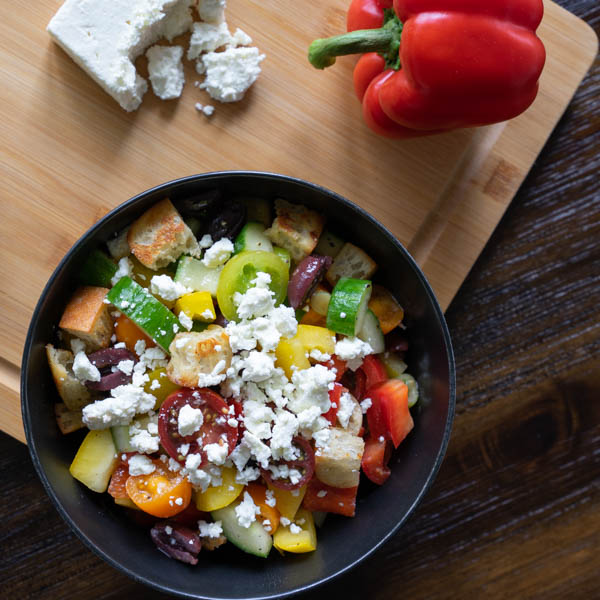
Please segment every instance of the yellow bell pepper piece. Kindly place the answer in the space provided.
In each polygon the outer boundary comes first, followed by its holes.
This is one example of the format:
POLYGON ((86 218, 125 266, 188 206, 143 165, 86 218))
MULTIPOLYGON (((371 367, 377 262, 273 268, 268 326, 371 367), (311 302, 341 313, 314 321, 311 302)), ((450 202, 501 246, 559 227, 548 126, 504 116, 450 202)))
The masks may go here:
POLYGON ((301 370, 308 369, 311 365, 307 357, 307 352, 299 339, 295 337, 293 338, 282 338, 279 343, 275 351, 276 357, 276 366, 282 368, 285 372, 287 377, 291 380, 294 370, 301 370))
POLYGON ((296 526, 301 528, 301 532, 295 533, 291 532, 292 524, 284 527, 280 526, 274 534, 273 539, 273 544, 278 550, 296 553, 304 553, 316 550, 317 544, 316 532, 313 517, 311 512, 302 508, 298 510, 295 521, 296 526))
POLYGON ((335 350, 335 346, 336 338, 333 332, 324 327, 300 324, 295 337, 300 341, 306 351, 310 353, 310 351, 316 349, 323 353, 333 354, 335 350))
POLYGON ((110 429, 89 431, 78 450, 70 466, 69 471, 72 476, 92 490, 99 493, 106 492, 108 484, 117 462, 117 454, 110 429))
POLYGON ((303 499, 307 489, 307 484, 296 490, 285 490, 269 485, 269 489, 273 492, 276 502, 275 506, 280 513, 281 516, 290 520, 290 521, 294 519, 303 499))
POLYGON ((222 485, 208 488, 203 492, 197 493, 195 498, 196 506, 198 510, 207 512, 226 507, 238 498, 244 487, 235 481, 236 469, 231 467, 224 467, 222 470, 222 485))
POLYGON ((154 410, 158 410, 168 395, 181 389, 178 385, 175 384, 168 378, 165 367, 161 367, 154 370, 148 374, 149 379, 144 386, 144 391, 155 396, 156 400, 154 410), (154 383, 156 380, 158 384, 154 383))
POLYGON ((177 300, 174 312, 178 314, 183 311, 189 317, 194 320, 198 320, 202 322, 213 322, 216 318, 216 314, 212 298, 211 293, 207 291, 200 291, 186 294, 177 300))

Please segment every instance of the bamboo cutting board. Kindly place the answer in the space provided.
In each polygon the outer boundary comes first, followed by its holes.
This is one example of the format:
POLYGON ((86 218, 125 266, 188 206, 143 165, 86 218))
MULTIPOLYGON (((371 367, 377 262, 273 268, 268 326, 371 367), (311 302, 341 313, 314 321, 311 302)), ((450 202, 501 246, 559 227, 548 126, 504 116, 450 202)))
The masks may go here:
MULTIPOLYGON (((18 390, 21 354, 30 316, 46 280, 71 244, 102 215, 131 196, 164 181, 205 171, 240 169, 272 171, 303 178, 337 191, 375 215, 408 247, 424 269, 442 305, 446 308, 494 229, 597 53, 597 39, 590 27, 554 3, 546 2, 546 14, 539 32, 549 54, 538 99, 528 112, 507 124, 402 142, 378 138, 362 124, 360 106, 353 94, 351 82, 352 58, 339 59, 337 66, 320 73, 304 59, 310 40, 344 32, 347 0, 288 2, 273 0, 228 0, 227 19, 231 30, 239 26, 252 36, 256 45, 267 55, 261 76, 242 102, 219 106, 210 120, 195 110, 195 102, 207 103, 211 100, 192 84, 199 76, 186 64, 187 84, 179 101, 162 102, 148 92, 138 112, 127 114, 50 40, 44 27, 61 4, 60 0, 14 1, 0 3, 0 128, 1 160, 0 281, 0 428, 24 442, 18 390)), ((143 58, 137 64, 143 73, 143 58)))

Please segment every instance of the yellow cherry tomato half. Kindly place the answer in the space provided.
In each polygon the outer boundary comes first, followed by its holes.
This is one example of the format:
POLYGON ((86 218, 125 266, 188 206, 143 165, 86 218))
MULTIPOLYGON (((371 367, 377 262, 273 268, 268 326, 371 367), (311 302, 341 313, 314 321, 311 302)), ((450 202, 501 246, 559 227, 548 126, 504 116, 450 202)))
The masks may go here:
POLYGON ((168 470, 160 460, 152 460, 156 470, 149 474, 129 476, 126 482, 127 494, 137 507, 147 513, 160 518, 172 517, 185 509, 190 503, 192 495, 192 486, 182 475, 168 470))

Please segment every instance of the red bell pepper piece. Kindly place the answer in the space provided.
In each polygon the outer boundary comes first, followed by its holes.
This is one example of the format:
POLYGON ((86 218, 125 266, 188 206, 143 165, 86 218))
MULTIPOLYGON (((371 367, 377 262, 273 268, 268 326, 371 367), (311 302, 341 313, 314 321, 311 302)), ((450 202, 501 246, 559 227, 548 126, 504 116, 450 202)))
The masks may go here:
POLYGON ((388 379, 387 372, 384 365, 381 360, 374 355, 366 355, 360 368, 364 373, 366 377, 365 385, 367 390, 388 379))
POLYGON ((369 437, 365 442, 365 447, 361 463, 361 467, 365 476, 375 483, 381 485, 387 480, 391 473, 390 469, 387 465, 391 453, 389 441, 385 440, 382 441, 377 438, 369 437))
POLYGON ((343 392, 347 391, 345 387, 338 383, 335 383, 333 388, 329 392, 329 398, 331 405, 330 409, 325 413, 322 416, 329 421, 332 426, 335 426, 337 419, 337 413, 339 408, 340 398, 343 392))
POLYGON ((335 56, 365 52, 354 70, 354 85, 357 96, 363 103, 363 114, 368 125, 376 132, 389 137, 414 137, 458 128, 485 125, 513 118, 528 108, 537 96, 538 83, 545 61, 545 48, 535 32, 543 16, 543 0, 352 0, 347 19, 348 34, 313 42, 309 50, 309 60, 316 68, 325 68, 335 62, 335 56))
POLYGON ((368 395, 372 401, 372 405, 367 412, 367 417, 371 436, 379 439, 380 437, 391 440, 396 448, 414 427, 414 423, 408 405, 408 388, 404 382, 398 379, 391 379, 368 390, 368 395))
POLYGON ((308 484, 306 492, 303 501, 304 508, 310 511, 318 511, 334 513, 350 517, 355 516, 356 498, 358 486, 349 488, 338 488, 326 485, 320 481, 314 476, 308 484))

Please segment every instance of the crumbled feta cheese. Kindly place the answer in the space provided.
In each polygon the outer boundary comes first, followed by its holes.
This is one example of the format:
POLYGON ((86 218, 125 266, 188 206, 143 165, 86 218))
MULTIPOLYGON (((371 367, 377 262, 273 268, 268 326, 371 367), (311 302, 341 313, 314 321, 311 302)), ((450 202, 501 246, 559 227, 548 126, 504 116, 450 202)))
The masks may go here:
POLYGON ((148 72, 154 94, 163 100, 167 100, 177 98, 181 95, 185 81, 183 66, 182 62, 183 50, 182 46, 167 46, 155 45, 148 49, 146 53, 148 60, 148 72))
POLYGON ((246 430, 244 431, 243 440, 250 450, 257 463, 263 468, 267 468, 269 465, 269 461, 272 455, 269 447, 260 440, 257 436, 246 430))
POLYGON ((364 400, 360 402, 360 406, 363 414, 365 414, 372 405, 372 402, 371 398, 365 398, 364 400))
POLYGON ((288 518, 284 517, 281 517, 280 521, 283 526, 287 526, 291 524, 291 522, 288 518))
POLYGON ((196 59, 204 52, 211 52, 225 45, 232 43, 232 37, 228 28, 227 23, 223 22, 216 24, 205 22, 197 23, 193 23, 192 35, 191 35, 189 48, 187 54, 187 59, 192 60, 196 59))
POLYGON ((198 378, 198 387, 208 387, 220 384, 222 382, 226 379, 226 363, 224 359, 221 359, 215 366, 210 373, 199 373, 198 378))
POLYGON ((208 522, 204 520, 199 520, 198 525, 200 537, 211 538, 217 538, 221 536, 223 532, 222 525, 222 521, 208 522))
POLYGON ((131 448, 136 451, 143 454, 151 454, 159 451, 160 440, 158 433, 158 429, 157 425, 158 419, 158 415, 153 415, 147 423, 137 420, 132 423, 129 428, 130 444, 131 448))
POLYGON ((202 60, 206 69, 206 79, 199 87, 206 90, 210 96, 216 100, 223 102, 232 102, 241 100, 247 90, 256 80, 261 71, 259 64, 265 59, 265 54, 260 54, 256 47, 245 47, 235 48, 231 47, 222 52, 210 52, 202 56, 202 60))
POLYGON ((295 535, 296 535, 302 532, 302 528, 294 523, 291 523, 289 527, 291 533, 295 535))
POLYGON ((181 0, 172 8, 168 15, 164 20, 162 24, 162 31, 165 38, 170 42, 176 37, 190 30, 193 23, 193 19, 190 7, 194 4, 194 0, 181 0))
POLYGON ((90 429, 105 429, 112 426, 129 424, 135 415, 146 413, 152 409, 156 401, 154 396, 145 392, 142 388, 132 384, 117 387, 111 390, 111 396, 105 399, 99 400, 82 408, 83 423, 90 429))
POLYGON ((339 407, 337 413, 337 418, 342 428, 347 428, 355 406, 355 402, 352 396, 348 392, 344 392, 340 397, 339 403, 339 407))
POLYGON ((223 21, 226 4, 226 0, 199 0, 198 2, 197 9, 201 19, 206 22, 217 23, 223 21))
MULTIPOLYGON (((202 312, 200 316, 203 318, 207 320, 212 320, 216 317, 215 316, 214 312, 210 309, 207 308, 202 312)), ((219 350, 221 348, 217 349, 215 346, 215 350, 219 350)))
POLYGON ((356 337, 346 337, 336 342, 335 349, 335 354, 342 360, 346 361, 348 367, 355 372, 361 365, 365 356, 373 353, 373 349, 368 343, 363 341, 356 337))
POLYGON ((225 461, 227 457, 229 452, 227 444, 212 443, 204 446, 203 449, 206 453, 208 460, 213 463, 217 465, 222 465, 225 461))
POLYGON ((276 499, 274 494, 272 490, 268 489, 266 491, 266 498, 265 502, 268 506, 273 507, 277 506, 276 505, 276 499))
POLYGON ((133 476, 144 475, 150 474, 155 471, 156 467, 150 458, 144 455, 136 454, 130 458, 128 462, 129 470, 129 474, 133 476))
POLYGON ((210 235, 208 234, 204 234, 202 238, 199 240, 199 244, 200 248, 204 249, 209 248, 213 245, 213 241, 210 235))
POLYGON ((231 45, 236 46, 248 46, 252 43, 252 39, 249 35, 239 28, 238 27, 231 37, 231 45))
POLYGON ((228 238, 222 238, 222 239, 214 243, 211 247, 206 250, 202 263, 209 268, 215 268, 220 266, 226 262, 234 251, 233 243, 228 238))
POLYGON ((252 287, 246 291, 243 295, 236 291, 234 297, 234 302, 237 306, 237 314, 242 319, 251 319, 257 317, 263 316, 273 309, 274 305, 273 300, 273 294, 269 288, 252 287))
POLYGON ((246 359, 244 363, 244 368, 242 372, 242 378, 244 381, 259 382, 264 381, 271 376, 275 368, 275 356, 263 352, 251 351, 246 359))
POLYGON ((204 422, 203 414, 201 409, 195 408, 188 404, 186 404, 180 408, 178 416, 178 431, 181 436, 184 437, 191 435, 200 429, 204 422))
POLYGON ((119 260, 117 270, 114 275, 111 279, 111 285, 116 285, 121 278, 127 276, 131 277, 133 269, 133 265, 128 257, 124 257, 119 260))
POLYGON ((331 355, 327 353, 323 353, 319 350, 315 348, 310 351, 309 356, 311 358, 318 362, 326 362, 330 360, 331 359, 331 355))
POLYGON ((150 292, 159 296, 163 299, 169 301, 177 300, 178 298, 191 291, 190 289, 178 282, 175 282, 172 278, 167 275, 156 275, 152 277, 150 284, 150 292))
POLYGON ((317 497, 322 498, 326 496, 327 494, 327 490, 321 490, 316 493, 317 497))
POLYGON ((250 494, 246 491, 244 494, 242 502, 235 507, 235 511, 239 525, 245 528, 249 528, 252 523, 256 520, 256 516, 260 513, 259 507, 254 503, 250 494))
POLYGON ((117 365, 117 369, 124 373, 126 375, 131 375, 133 371, 134 365, 134 361, 132 360, 121 360, 117 365))
POLYGON ((86 354, 82 350, 75 355, 72 369, 75 376, 80 382, 91 381, 100 381, 101 375, 97 367, 92 364, 86 354))

